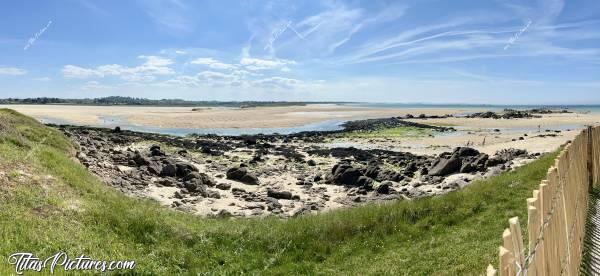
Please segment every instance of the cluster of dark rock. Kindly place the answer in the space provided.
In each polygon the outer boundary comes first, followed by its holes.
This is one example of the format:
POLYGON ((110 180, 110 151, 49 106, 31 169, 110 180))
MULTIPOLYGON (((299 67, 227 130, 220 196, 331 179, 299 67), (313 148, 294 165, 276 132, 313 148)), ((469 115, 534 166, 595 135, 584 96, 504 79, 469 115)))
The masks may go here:
MULTIPOLYGON (((334 166, 326 177, 326 181, 338 185, 358 188, 359 193, 365 194, 371 191, 375 191, 379 194, 388 194, 397 192, 391 187, 396 183, 401 183, 401 186, 406 186, 411 179, 418 173, 423 180, 430 184, 434 184, 442 182, 446 176, 458 173, 467 173, 486 172, 489 168, 496 167, 501 171, 510 167, 512 160, 519 158, 535 158, 540 154, 528 154, 526 150, 512 149, 502 150, 491 156, 468 147, 458 147, 452 152, 445 152, 436 157, 415 156, 410 154, 404 155, 405 159, 395 164, 402 168, 399 172, 380 168, 377 161, 373 159, 367 163, 354 160, 359 163, 353 166, 353 159, 344 159, 334 166), (373 186, 378 181, 379 185, 373 186)), ((356 153, 362 151, 355 149, 356 153)), ((401 192, 408 190, 404 188, 401 192)))
POLYGON ((534 114, 564 114, 573 113, 573 112, 566 109, 560 109, 542 108, 534 108, 536 109, 531 109, 528 111, 534 114))
POLYGON ((484 112, 479 112, 467 115, 466 117, 468 118, 472 118, 501 119, 513 119, 534 118, 538 118, 541 116, 536 116, 531 113, 526 111, 510 110, 506 110, 502 113, 498 113, 490 111, 484 112))
MULTIPOLYGON (((199 202, 200 198, 215 199, 220 199, 224 193, 231 193, 234 197, 246 202, 252 203, 243 208, 251 210, 253 215, 261 215, 265 212, 277 215, 284 215, 281 204, 278 200, 289 200, 300 201, 300 197, 289 192, 276 189, 269 189, 264 192, 251 192, 241 188, 236 188, 227 183, 221 183, 208 175, 186 160, 198 161, 189 156, 188 150, 199 151, 209 155, 222 155, 231 145, 256 149, 273 149, 275 153, 278 149, 259 139, 243 138, 236 137, 232 143, 228 143, 224 137, 216 137, 197 139, 195 144, 185 140, 194 138, 173 137, 126 131, 79 127, 70 127, 64 126, 59 129, 80 146, 76 156, 81 163, 97 175, 104 179, 106 183, 128 194, 135 196, 145 196, 142 192, 154 180, 156 185, 161 186, 178 188, 174 196, 177 200, 173 202, 173 207, 181 210, 189 210, 189 203, 199 202), (128 147, 132 142, 151 141, 164 143, 172 145, 184 146, 188 149, 179 149, 175 155, 167 153, 158 145, 154 145, 145 150, 134 150, 128 147), (207 150, 210 145, 214 146, 211 151, 207 150), (122 150, 117 148, 127 148, 122 150)), ((250 171, 248 165, 244 163, 239 164, 228 169, 223 177, 248 185, 260 185, 258 177, 250 171)), ((323 203, 313 202, 299 202, 304 206, 298 213, 306 213, 324 208, 323 203)), ((226 217, 234 215, 225 210, 219 210, 217 215, 226 217)), ((256 156, 251 162, 262 162, 260 157, 256 156)), ((313 160, 306 162, 314 164, 313 160)))
POLYGON ((180 193, 187 194, 200 195, 204 197, 210 197, 219 198, 218 193, 208 191, 207 187, 213 187, 217 184, 212 178, 198 170, 196 166, 188 162, 182 161, 173 156, 169 156, 156 145, 151 147, 148 152, 142 152, 129 149, 122 151, 109 147, 105 155, 98 155, 97 149, 105 148, 107 141, 102 141, 102 138, 97 136, 91 136, 100 142, 85 143, 90 140, 84 137, 80 140, 80 150, 77 156, 82 163, 87 167, 94 166, 99 166, 100 163, 105 162, 105 169, 122 172, 119 177, 113 177, 112 182, 113 185, 126 190, 136 190, 149 184, 152 177, 160 177, 159 184, 165 186, 176 186, 180 188, 180 193))
POLYGON ((391 187, 393 182, 397 182, 401 181, 413 173, 410 166, 404 169, 403 173, 396 172, 388 170, 381 170, 376 164, 365 168, 357 168, 352 166, 351 160, 343 160, 332 168, 331 172, 327 177, 327 181, 333 184, 353 187, 357 188, 357 193, 362 194, 367 194, 367 192, 374 191, 378 194, 389 194, 394 191, 391 187), (381 182, 376 186, 374 185, 375 181, 381 182))
POLYGON ((450 118, 454 117, 454 116, 450 114, 442 115, 431 115, 421 114, 414 116, 416 115, 410 114, 408 114, 403 117, 399 117, 405 119, 435 119, 450 118))
POLYGON ((490 157, 488 154, 482 153, 472 148, 466 147, 458 147, 451 153, 448 152, 440 154, 432 163, 429 169, 427 175, 432 176, 445 176, 456 173, 461 173, 484 172, 487 168, 506 164, 517 157, 526 158, 535 157, 528 155, 527 151, 515 149, 504 150, 496 153, 494 156, 490 157))
POLYGON ((522 110, 508 109, 504 109, 502 113, 491 112, 493 111, 481 112, 473 113, 466 116, 468 118, 480 118, 503 119, 512 119, 535 118, 540 118, 541 116, 534 114, 543 114, 566 113, 570 113, 572 112, 565 109, 561 110, 556 110, 541 108, 536 109, 522 110))
MULTIPOLYGON (((174 207, 181 209, 194 200, 219 199, 226 193, 231 193, 235 198, 248 203, 242 207, 257 215, 267 212, 271 214, 284 215, 283 206, 279 200, 292 200, 302 206, 295 214, 302 214, 322 209, 330 198, 321 187, 312 187, 316 184, 329 184, 345 187, 350 204, 371 200, 418 197, 429 194, 418 189, 420 183, 439 185, 447 176, 458 173, 472 174, 485 172, 491 168, 507 169, 514 158, 533 158, 526 151, 516 150, 502 151, 490 156, 468 147, 462 147, 438 156, 424 156, 408 153, 376 149, 366 150, 354 148, 330 148, 314 146, 302 146, 305 142, 318 140, 331 132, 311 132, 302 134, 282 135, 223 136, 209 135, 186 137, 178 137, 149 133, 142 133, 116 129, 112 130, 86 127, 60 126, 61 130, 79 145, 78 159, 84 165, 111 185, 127 193, 138 195, 152 182, 159 186, 176 187, 174 207), (301 196, 278 188, 265 187, 258 178, 278 172, 256 172, 267 155, 278 158, 291 166, 305 166, 296 184, 301 185, 305 192, 301 196), (211 176, 198 170, 195 165, 209 160, 195 160, 188 152, 199 152, 218 159, 226 153, 240 149, 253 154, 252 159, 242 162, 226 156, 229 161, 219 165, 213 163, 211 176), (167 145, 178 149, 167 153, 157 145, 141 150, 131 149, 129 145, 141 141, 167 145), (330 169, 317 167, 316 157, 334 158, 340 161, 330 169), (219 183, 219 177, 247 185, 263 187, 260 191, 245 191, 250 188, 233 187, 227 183, 219 183)), ((347 131, 378 129, 384 127, 411 126, 430 128, 440 131, 452 131, 450 129, 409 122, 396 118, 357 121, 346 125, 347 131)), ((220 216, 233 215, 223 210, 216 210, 220 216)), ((459 186, 442 187, 451 190, 459 186)))
MULTIPOLYGON (((451 131, 455 131, 455 129, 451 127, 447 127, 437 126, 430 125, 407 121, 402 119, 410 119, 415 117, 409 114, 405 117, 396 117, 380 119, 371 119, 352 121, 347 122, 342 125, 344 128, 343 132, 354 131, 371 131, 383 129, 387 128, 406 127, 413 127, 426 129, 430 129, 436 131, 444 132, 451 131)), ((423 115, 421 118, 421 116, 417 117, 422 119, 429 118, 446 118, 442 116, 428 116, 423 115)))

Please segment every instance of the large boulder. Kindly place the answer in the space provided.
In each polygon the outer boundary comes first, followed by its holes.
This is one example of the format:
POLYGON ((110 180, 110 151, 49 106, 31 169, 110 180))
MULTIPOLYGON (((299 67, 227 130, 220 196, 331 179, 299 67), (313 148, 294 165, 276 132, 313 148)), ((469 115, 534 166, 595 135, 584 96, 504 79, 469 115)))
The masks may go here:
POLYGON ((388 181, 384 181, 377 186, 376 191, 379 194, 389 194, 391 189, 390 189, 393 184, 392 182, 388 181))
POLYGON ((199 179, 192 179, 184 182, 184 185, 185 189, 191 193, 202 194, 200 195, 206 196, 207 186, 199 179))
POLYGON ((183 181, 200 180, 198 181, 204 185, 211 186, 211 187, 216 185, 215 184, 214 180, 211 177, 204 173, 194 172, 190 172, 188 175, 184 176, 183 181))
POLYGON ((189 163, 183 162, 178 162, 174 165, 176 165, 177 171, 177 176, 179 177, 183 177, 187 175, 191 172, 197 172, 198 170, 195 166, 189 163))
POLYGON ((376 179, 379 173, 379 167, 375 165, 371 165, 367 167, 364 174, 369 177, 373 179, 376 179))
POLYGON ((231 188, 231 184, 227 183, 220 183, 216 185, 216 188, 222 190, 229 190, 231 188))
POLYGON ((154 145, 150 147, 151 156, 166 156, 166 154, 162 151, 161 150, 159 146, 155 145, 154 145))
POLYGON ((186 181, 197 178, 199 179, 203 176, 198 172, 191 172, 189 173, 185 176, 183 177, 183 181, 186 181))
POLYGON ((368 191, 373 190, 373 179, 370 178, 366 176, 360 176, 356 182, 357 186, 363 187, 364 189, 368 191))
POLYGON ((478 166, 485 166, 486 161, 489 159, 489 155, 488 155, 484 153, 480 153, 477 157, 472 163, 478 166))
POLYGON ((444 176, 459 172, 462 166, 462 162, 460 158, 456 155, 452 155, 451 157, 447 158, 439 158, 434 166, 429 170, 428 175, 431 176, 444 176))
POLYGON ((254 175, 250 174, 245 174, 240 181, 243 183, 251 185, 258 185, 259 183, 259 182, 258 178, 254 175))
POLYGON ((406 177, 401 174, 397 172, 389 170, 383 170, 385 171, 381 171, 375 179, 380 182, 387 181, 391 181, 398 182, 404 179, 406 177))
POLYGON ((228 179, 239 181, 247 174, 247 169, 243 167, 241 168, 230 168, 226 173, 227 180, 228 179))
MULTIPOLYGON (((372 190, 373 179, 369 177, 364 175, 359 169, 352 167, 349 161, 343 161, 335 165, 332 169, 331 180, 334 184, 358 187, 362 187, 368 190, 372 190)), ((371 170, 371 176, 373 173, 371 170)))
POLYGON ((416 162, 410 162, 404 169, 404 170, 403 174, 411 178, 418 169, 417 164, 416 162))
POLYGON ((241 167, 237 168, 230 168, 226 173, 227 180, 228 179, 238 181, 246 184, 253 185, 258 185, 259 181, 257 177, 253 174, 249 173, 245 167, 241 167))
POLYGON ((506 160, 498 156, 493 156, 495 157, 492 157, 487 160, 486 159, 485 166, 488 167, 493 167, 497 166, 506 162, 506 160))
POLYGON ((358 181, 362 174, 358 169, 354 168, 348 168, 338 173, 340 174, 334 175, 334 177, 335 181, 340 184, 352 186, 358 186, 358 181))
POLYGON ((148 169, 148 172, 152 173, 150 174, 158 175, 160 174, 163 168, 162 168, 161 164, 160 164, 156 162, 151 162, 147 165, 148 169))
POLYGON ((475 149, 468 147, 459 147, 454 150, 454 153, 458 154, 459 157, 462 157, 475 156, 479 155, 479 151, 478 151, 475 149))
POLYGON ((447 152, 440 154, 440 155, 429 169, 428 174, 430 176, 445 176, 456 173, 470 173, 478 171, 484 171, 489 164, 489 157, 486 153, 481 153, 475 149, 468 147, 458 147, 451 153, 447 152))
POLYGON ((167 177, 175 177, 177 174, 177 168, 175 164, 168 164, 163 167, 160 173, 160 176, 167 177))
POLYGON ((272 198, 279 199, 283 199, 290 200, 292 199, 292 195, 291 192, 285 191, 277 191, 269 189, 268 191, 267 189, 267 196, 272 198))
POLYGON ((132 159, 135 163, 138 166, 142 166, 150 164, 150 159, 141 155, 140 153, 136 153, 133 157, 132 159))
POLYGON ((283 206, 277 199, 268 197, 266 199, 267 210, 271 211, 280 210, 283 206))
POLYGON ((467 159, 464 159, 460 171, 462 173, 469 173, 479 171, 485 171, 486 167, 486 163, 489 157, 487 154, 483 153, 479 153, 478 155, 467 159))

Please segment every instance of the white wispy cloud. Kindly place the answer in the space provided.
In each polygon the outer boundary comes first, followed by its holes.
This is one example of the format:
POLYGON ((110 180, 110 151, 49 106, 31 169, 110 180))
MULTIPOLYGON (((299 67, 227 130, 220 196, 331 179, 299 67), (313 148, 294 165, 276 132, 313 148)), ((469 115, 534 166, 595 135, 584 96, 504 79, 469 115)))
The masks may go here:
POLYGON ((202 71, 194 75, 180 75, 165 81, 154 84, 158 86, 183 87, 197 87, 204 86, 209 87, 240 86, 245 83, 249 83, 252 78, 260 76, 260 75, 241 69, 236 69, 225 72, 211 71, 202 71))
POLYGON ((247 70, 268 70, 280 68, 284 67, 287 65, 292 65, 297 63, 291 60, 279 59, 263 59, 257 58, 245 57, 240 60, 240 64, 244 66, 247 70))
POLYGON ((235 70, 228 72, 206 71, 200 72, 194 75, 183 75, 161 82, 153 84, 156 86, 163 87, 186 88, 194 87, 233 88, 247 89, 278 90, 291 90, 308 89, 308 87, 315 87, 323 83, 319 81, 308 81, 292 78, 277 76, 265 76, 244 70, 235 70))
MULTIPOLYGON (((287 29, 291 27, 291 21, 288 20, 287 22, 283 22, 277 23, 275 25, 272 29, 270 35, 267 40, 267 44, 265 45, 264 50, 268 51, 270 55, 275 55, 275 49, 274 44, 279 38, 287 29)), ((296 34, 300 37, 298 38, 304 39, 296 30, 295 33, 296 34)))
MULTIPOLYGON (((484 34, 484 31, 462 30, 456 30, 455 28, 481 20, 481 18, 475 17, 462 17, 452 19, 446 22, 422 26, 403 31, 390 37, 378 38, 373 39, 365 43, 356 51, 345 57, 345 61, 349 63, 358 62, 362 62, 367 58, 382 53, 388 53, 392 50, 396 50, 402 47, 407 47, 427 41, 454 36, 477 34, 484 34)), ((366 61, 373 61, 368 59, 366 61)))
POLYGON ((271 58, 256 58, 247 56, 249 57, 242 57, 239 61, 239 63, 226 63, 214 58, 210 57, 205 57, 197 58, 191 61, 190 64, 207 66, 212 69, 221 70, 236 70, 242 68, 246 70, 254 71, 267 70, 272 70, 279 69, 283 71, 292 71, 287 65, 293 65, 297 62, 290 60, 271 58))
POLYGON ((147 15, 155 21, 159 27, 166 29, 170 33, 174 34, 189 33, 193 28, 193 21, 191 17, 190 11, 182 1, 174 0, 144 0, 138 2, 147 15))
POLYGON ((20 68, 12 67, 0 67, 0 75, 4 75, 15 76, 24 75, 28 72, 25 70, 20 68))
POLYGON ((238 66, 233 64, 224 63, 220 61, 213 58, 198 58, 194 60, 189 63, 199 65, 205 65, 213 69, 222 70, 232 70, 238 68, 238 66))
POLYGON ((353 27, 344 38, 334 43, 329 46, 329 52, 332 53, 338 48, 346 43, 351 40, 351 38, 365 27, 374 24, 379 24, 388 22, 396 20, 404 15, 408 7, 404 5, 397 5, 390 5, 386 6, 378 13, 374 15, 369 16, 353 27))
POLYGON ((574 46, 573 42, 600 38, 600 31, 591 27, 593 21, 586 21, 557 24, 553 22, 561 12, 565 2, 557 0, 540 0, 545 5, 529 7, 519 5, 512 3, 501 3, 524 19, 524 25, 516 25, 512 27, 500 23, 515 22, 513 17, 489 16, 498 20, 497 24, 490 24, 485 17, 475 16, 451 18, 446 21, 408 29, 392 35, 372 39, 360 45, 358 49, 336 59, 337 64, 348 64, 384 62, 388 64, 452 62, 489 58, 554 56, 570 59, 585 59, 590 63, 598 60, 598 48, 583 49, 579 46, 574 46), (530 20, 524 18, 534 18, 539 21, 530 20))
POLYGON ((286 20, 280 19, 267 25, 267 31, 253 31, 253 35, 259 43, 266 40, 266 44, 263 48, 269 56, 274 57, 281 53, 311 56, 318 56, 325 57, 333 54, 340 48, 352 40, 355 35, 371 27, 394 21, 404 16, 407 6, 403 4, 386 4, 373 11, 368 11, 359 7, 353 7, 341 2, 327 2, 324 9, 318 11, 311 15, 303 17, 297 20, 286 20))
POLYGON ((256 80, 251 83, 254 86, 269 89, 292 89, 299 88, 305 85, 305 82, 297 79, 281 77, 270 77, 267 78, 256 80))
MULTIPOLYGON (((300 45, 313 54, 325 55, 332 53, 336 49, 350 40, 352 36, 362 28, 366 23, 364 20, 365 11, 359 8, 351 8, 338 2, 336 5, 322 12, 306 17, 293 26, 306 41, 300 45)), ((282 47, 289 47, 294 45, 299 40, 295 37, 291 37, 287 42, 282 43, 282 47)))
POLYGON ((148 56, 142 55, 137 58, 146 60, 143 64, 133 67, 129 67, 117 64, 100 65, 94 68, 86 68, 74 65, 67 65, 63 67, 62 72, 63 76, 67 78, 78 78, 82 79, 89 78, 102 78, 110 76, 117 76, 128 81, 150 81, 154 80, 156 75, 171 75, 176 73, 169 65, 173 64, 173 60, 157 56, 148 56))

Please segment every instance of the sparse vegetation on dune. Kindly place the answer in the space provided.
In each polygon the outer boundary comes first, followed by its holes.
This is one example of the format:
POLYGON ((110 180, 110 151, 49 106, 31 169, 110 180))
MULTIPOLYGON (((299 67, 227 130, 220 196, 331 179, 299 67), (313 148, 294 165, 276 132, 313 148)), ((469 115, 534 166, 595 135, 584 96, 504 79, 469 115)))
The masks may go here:
MULTIPOLYGON (((85 254, 97 259, 136 260, 137 266, 133 273, 162 275, 203 273, 212 274, 380 274, 384 273, 420 275, 443 274, 482 274, 488 263, 496 263, 499 238, 508 218, 519 215, 522 225, 526 225, 525 200, 544 177, 556 154, 549 154, 528 165, 487 180, 474 183, 462 190, 437 197, 370 205, 284 220, 274 218, 229 220, 201 218, 163 208, 154 202, 129 198, 106 186, 71 158, 72 145, 63 135, 11 110, 1 109, 0 115, 0 237, 3 242, 0 248, 0 255, 7 256, 15 252, 31 252, 39 256, 49 256, 61 250, 73 255, 85 254)), ((2 261, 0 272, 12 273, 14 268, 2 261)))

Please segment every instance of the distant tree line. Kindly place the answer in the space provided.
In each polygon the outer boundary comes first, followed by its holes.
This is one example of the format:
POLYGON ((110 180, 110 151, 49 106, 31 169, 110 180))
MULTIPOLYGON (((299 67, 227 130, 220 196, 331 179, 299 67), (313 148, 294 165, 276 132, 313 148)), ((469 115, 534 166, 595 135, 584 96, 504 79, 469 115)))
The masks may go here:
MULTIPOLYGON (((309 102, 297 102, 273 101, 190 101, 179 99, 163 99, 157 100, 141 98, 114 96, 100 98, 68 99, 44 97, 32 98, 10 98, 0 99, 0 104, 61 104, 84 105, 122 105, 145 106, 218 106, 239 107, 243 108, 265 106, 290 106, 305 105, 309 102)), ((339 103, 337 102, 311 102, 309 103, 339 103)))

